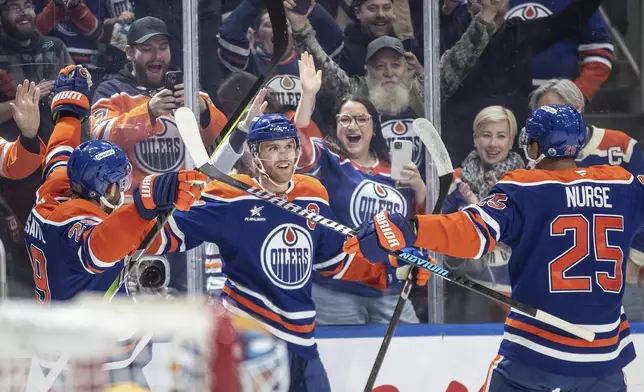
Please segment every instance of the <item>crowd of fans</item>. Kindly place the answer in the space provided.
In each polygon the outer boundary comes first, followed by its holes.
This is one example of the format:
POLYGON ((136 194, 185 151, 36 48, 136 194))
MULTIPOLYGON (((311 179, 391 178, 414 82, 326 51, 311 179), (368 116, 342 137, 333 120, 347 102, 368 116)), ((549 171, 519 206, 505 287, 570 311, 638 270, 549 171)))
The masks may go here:
MULTIPOLYGON (((22 233, 39 184, 41 155, 53 128, 50 105, 53 82, 59 70, 72 63, 87 65, 93 78, 91 121, 84 123, 84 138, 109 140, 124 148, 134 165, 134 183, 146 175, 178 170, 187 156, 171 114, 184 103, 184 86, 179 72, 182 64, 181 2, 169 0, 0 0, 0 238, 6 252, 11 296, 32 296, 33 274, 22 233), (174 74, 175 81, 168 85, 166 73, 174 74)), ((387 198, 388 205, 410 214, 427 212, 428 193, 435 184, 426 183, 425 149, 411 127, 414 119, 425 117, 423 42, 427 37, 422 24, 423 2, 416 0, 318 0, 300 14, 295 0, 284 0, 289 26, 289 47, 267 81, 264 113, 282 112, 298 126, 303 146, 300 171, 317 177, 329 191, 332 209, 341 223, 354 227, 380 210, 375 204, 365 209, 346 197, 387 198), (409 179, 391 187, 389 150, 393 140, 413 141, 412 162, 404 168, 409 179)), ((505 172, 525 167, 523 154, 515 152, 521 127, 533 109, 546 103, 564 103, 583 110, 611 74, 613 48, 606 24, 596 11, 602 0, 569 0, 530 2, 523 0, 442 0, 440 6, 440 84, 442 104, 441 133, 457 171, 442 212, 453 212, 468 204, 478 203, 505 172)), ((263 0, 199 0, 200 119, 204 144, 209 147, 218 137, 229 116, 270 63, 273 50, 271 22, 263 0)), ((313 277, 318 324, 387 323, 401 287, 393 284, 384 295, 360 284, 313 277)), ((445 291, 446 322, 502 321, 508 310, 449 283, 445 291)), ((511 251, 502 244, 482 260, 446 260, 448 266, 501 292, 510 292, 507 264, 511 251)), ((644 320, 644 277, 637 262, 628 262, 627 293, 630 320, 644 320)), ((215 244, 204 245, 205 288, 213 295, 223 288, 222 263, 215 244)), ((428 320, 428 297, 426 289, 416 291, 400 319, 411 324, 428 320)), ((185 255, 170 255, 170 285, 178 291, 186 290, 185 255)), ((232 170, 256 176, 257 169, 248 151, 232 170)))

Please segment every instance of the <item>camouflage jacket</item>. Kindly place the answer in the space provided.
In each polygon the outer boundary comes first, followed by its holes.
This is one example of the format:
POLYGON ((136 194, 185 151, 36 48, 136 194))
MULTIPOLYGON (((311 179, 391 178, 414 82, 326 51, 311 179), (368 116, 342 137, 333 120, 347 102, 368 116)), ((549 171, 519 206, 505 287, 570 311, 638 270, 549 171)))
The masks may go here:
MULTIPOLYGON (((302 30, 292 32, 298 54, 308 51, 313 57, 317 69, 322 70, 322 84, 318 98, 326 103, 331 107, 335 107, 344 96, 351 94, 367 96, 367 86, 365 77, 349 77, 324 51, 316 39, 316 33, 308 21, 302 30)), ((456 90, 474 65, 494 34, 494 25, 483 21, 477 17, 472 22, 459 41, 449 50, 444 53, 440 60, 440 76, 441 98, 446 99, 456 90)), ((410 104, 411 109, 420 116, 424 118, 424 97, 423 74, 416 74, 412 81, 410 104)))

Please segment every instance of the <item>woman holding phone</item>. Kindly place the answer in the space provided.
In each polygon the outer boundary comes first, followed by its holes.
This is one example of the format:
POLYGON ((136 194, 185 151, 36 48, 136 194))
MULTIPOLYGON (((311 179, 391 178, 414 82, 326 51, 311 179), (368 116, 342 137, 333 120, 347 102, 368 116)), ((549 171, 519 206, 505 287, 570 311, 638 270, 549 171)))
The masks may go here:
MULTIPOLYGON (((407 163, 400 163, 400 173, 393 180, 390 150, 383 137, 377 110, 369 100, 354 96, 344 97, 335 113, 335 127, 331 127, 324 139, 308 138, 304 129, 309 125, 315 105, 316 95, 321 85, 321 71, 316 72, 312 56, 305 52, 301 56, 299 63, 302 94, 294 120, 300 134, 302 153, 299 164, 299 172, 309 174, 318 178, 328 191, 332 209, 339 222, 350 227, 356 227, 382 210, 401 213, 408 216, 425 212, 427 189, 417 167, 412 161, 410 153, 407 163)), ((345 282, 314 275, 313 296, 316 303, 316 322, 320 324, 353 324, 388 323, 400 292, 400 286, 391 287, 385 294, 359 283, 345 282)), ((409 301, 401 317, 402 322, 417 323, 418 319, 409 301)), ((405 152, 404 141, 398 147, 394 141, 392 148, 405 152)))

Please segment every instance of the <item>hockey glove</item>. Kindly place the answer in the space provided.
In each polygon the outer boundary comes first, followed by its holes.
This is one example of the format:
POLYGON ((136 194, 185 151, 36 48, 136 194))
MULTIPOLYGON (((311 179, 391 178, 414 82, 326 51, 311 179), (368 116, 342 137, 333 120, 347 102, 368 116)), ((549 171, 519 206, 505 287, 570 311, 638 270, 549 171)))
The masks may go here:
MULTIPOLYGON (((389 264, 396 269, 396 276, 398 280, 404 280, 408 277, 409 273, 413 266, 409 264, 402 262, 395 257, 390 255, 389 258, 389 264)), ((429 271, 421 268, 415 268, 413 272, 412 280, 415 285, 420 286, 424 286, 426 285, 431 274, 429 271)), ((433 264, 437 264, 434 258, 416 248, 406 248, 401 251, 410 253, 418 257, 428 260, 433 264)))
POLYGON ((389 252, 394 251, 413 246, 416 239, 416 234, 414 229, 407 219, 399 213, 391 214, 387 211, 383 211, 375 216, 373 221, 367 221, 362 224, 358 235, 347 240, 344 245, 344 252, 349 253, 355 253, 359 251, 369 260, 373 262, 388 262, 389 252))
POLYGON ((187 211, 193 203, 201 197, 201 190, 192 184, 205 184, 208 177, 198 171, 188 170, 181 171, 163 174, 161 175, 150 175, 144 178, 141 183, 136 185, 133 191, 133 197, 135 205, 139 214, 143 219, 152 220, 156 218, 160 212, 171 210, 174 207, 182 211, 187 211))
POLYGON ((90 109, 89 99, 88 101, 89 90, 92 84, 91 77, 88 70, 80 65, 69 65, 61 70, 55 81, 53 93, 54 97, 51 105, 52 113, 52 118, 55 124, 61 116, 70 116, 75 117, 83 121, 88 117, 90 109))

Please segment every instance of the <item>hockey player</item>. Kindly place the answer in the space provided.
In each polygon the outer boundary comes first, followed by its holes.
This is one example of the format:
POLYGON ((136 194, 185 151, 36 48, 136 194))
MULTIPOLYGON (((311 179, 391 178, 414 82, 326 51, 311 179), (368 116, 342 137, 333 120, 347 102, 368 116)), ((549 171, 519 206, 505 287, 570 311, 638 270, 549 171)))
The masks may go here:
MULTIPOLYGON (((636 140, 621 131, 601 128, 587 124, 588 133, 585 144, 576 160, 579 167, 586 167, 605 164, 618 165, 635 175, 644 173, 644 155, 636 140)), ((623 304, 630 321, 644 321, 644 230, 640 230, 634 239, 629 252, 625 278, 626 283, 623 304)), ((585 98, 577 84, 565 79, 552 79, 544 83, 530 95, 530 106, 531 110, 544 105, 568 105, 576 108, 583 113, 585 105, 585 98)))
POLYGON ((16 96, 13 102, 10 103, 14 119, 19 128, 21 133, 18 140, 14 142, 9 142, 0 137, 0 177, 4 177, 15 180, 24 178, 30 175, 37 170, 41 163, 45 149, 44 144, 38 135, 39 117, 37 116, 38 110, 38 99, 41 91, 35 86, 35 83, 25 80, 22 85, 18 85, 16 89, 16 96), (35 110, 36 116, 33 115, 35 110))
POLYGON ((36 193, 36 202, 25 227, 25 237, 34 273, 36 299, 46 305, 53 300, 66 300, 85 290, 106 292, 123 267, 124 258, 136 249, 151 228, 158 213, 175 207, 180 210, 187 210, 194 201, 200 197, 200 192, 191 182, 205 182, 207 177, 193 170, 147 176, 133 191, 135 203, 123 206, 123 192, 129 188, 132 168, 125 153, 118 146, 106 141, 90 141, 80 144, 81 123, 89 114, 88 92, 90 79, 87 70, 80 66, 68 66, 61 70, 55 82, 52 110, 55 130, 48 143, 44 165, 44 182, 36 193))
POLYGON ((504 337, 498 355, 492 363, 482 391, 525 391, 548 390, 599 392, 626 392, 626 385, 622 369, 636 357, 628 323, 622 307, 625 265, 624 259, 633 238, 644 222, 644 176, 635 177, 620 167, 607 165, 577 168, 575 160, 586 139, 586 127, 580 113, 571 107, 554 105, 538 108, 527 121, 523 143, 530 166, 538 170, 518 170, 507 173, 478 205, 471 205, 454 214, 419 216, 410 222, 400 215, 383 213, 362 228, 360 234, 346 242, 345 251, 360 250, 371 260, 385 259, 384 249, 393 250, 412 245, 463 258, 477 258, 491 250, 497 241, 505 242, 513 251, 509 266, 513 298, 587 328, 597 335, 593 342, 585 341, 514 311, 507 318, 504 337))
MULTIPOLYGON (((211 182, 204 191, 201 200, 187 212, 176 212, 163 232, 149 250, 163 253, 194 248, 204 242, 217 243, 224 263, 223 271, 227 278, 223 292, 224 305, 234 313, 249 314, 258 320, 274 335, 287 342, 291 361, 291 392, 328 392, 330 387, 314 341, 315 306, 311 296, 311 273, 314 268, 323 275, 340 279, 359 281, 384 290, 392 278, 393 270, 382 264, 372 264, 361 258, 348 257, 341 250, 344 239, 342 235, 297 216, 276 206, 219 182, 211 182)), ((327 217, 332 217, 327 190, 313 177, 294 174, 301 151, 296 127, 283 115, 270 114, 257 117, 251 122, 248 137, 248 144, 261 174, 256 180, 242 174, 233 176, 238 180, 280 195, 289 201, 327 217)), ((424 285, 429 274, 420 274, 416 280, 416 284, 424 285)))

